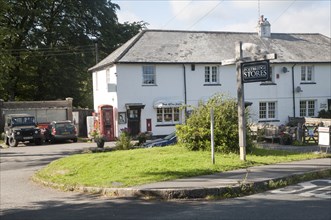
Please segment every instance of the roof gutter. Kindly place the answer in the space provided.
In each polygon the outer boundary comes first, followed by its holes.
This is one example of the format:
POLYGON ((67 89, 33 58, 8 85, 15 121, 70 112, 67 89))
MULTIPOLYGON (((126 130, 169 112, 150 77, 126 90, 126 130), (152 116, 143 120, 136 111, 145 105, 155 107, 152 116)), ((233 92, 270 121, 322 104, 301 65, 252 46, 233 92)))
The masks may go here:
POLYGON ((294 75, 294 68, 297 64, 295 63, 292 67, 292 91, 293 107, 293 117, 296 117, 295 111, 296 113, 295 102, 295 90, 294 75))
POLYGON ((183 79, 184 85, 184 96, 185 112, 185 121, 186 123, 187 108, 187 90, 186 75, 186 68, 184 63, 183 65, 183 75, 184 81, 183 79))

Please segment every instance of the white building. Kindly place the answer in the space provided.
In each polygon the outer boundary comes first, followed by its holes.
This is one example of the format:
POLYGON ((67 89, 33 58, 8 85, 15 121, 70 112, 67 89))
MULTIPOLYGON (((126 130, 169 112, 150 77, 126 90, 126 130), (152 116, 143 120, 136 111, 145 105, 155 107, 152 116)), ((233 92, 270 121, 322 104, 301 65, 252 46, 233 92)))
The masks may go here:
MULTIPOLYGON (((233 97, 237 97, 236 74, 236 65, 222 66, 222 60, 230 59, 235 57, 235 43, 239 41, 258 45, 262 50, 277 54, 277 59, 270 61, 272 80, 268 82, 245 83, 245 101, 251 102, 252 121, 262 123, 286 124, 289 117, 316 116, 321 109, 331 109, 331 42, 329 38, 320 34, 310 33, 306 34, 270 33, 270 23, 261 17, 258 28, 258 33, 180 31, 152 30, 144 30, 138 34, 89 70, 93 73, 93 84, 94 110, 98 112, 98 106, 107 104, 114 107, 114 135, 118 136, 120 129, 129 127, 134 135, 140 132, 150 131, 155 135, 164 135, 174 131, 175 125, 184 122, 184 112, 189 108, 179 108, 184 105, 197 105, 199 101, 207 99, 216 93, 226 93, 233 97)), ((246 51, 243 56, 252 56, 246 51)))

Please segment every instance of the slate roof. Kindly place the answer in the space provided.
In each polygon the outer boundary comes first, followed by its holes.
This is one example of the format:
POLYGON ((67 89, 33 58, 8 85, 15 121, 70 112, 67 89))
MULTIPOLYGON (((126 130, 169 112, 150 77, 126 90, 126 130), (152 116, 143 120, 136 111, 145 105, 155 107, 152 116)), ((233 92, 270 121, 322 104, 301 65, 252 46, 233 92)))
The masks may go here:
POLYGON ((275 63, 331 63, 331 39, 323 35, 314 33, 272 33, 270 38, 260 38, 257 33, 229 32, 184 31, 152 30, 143 30, 100 62, 88 70, 91 71, 103 68, 106 66, 121 63, 195 63, 221 63, 222 60, 230 59, 235 57, 235 43, 241 41, 244 43, 253 43, 268 51, 268 53, 277 53, 277 59, 270 62, 275 63))

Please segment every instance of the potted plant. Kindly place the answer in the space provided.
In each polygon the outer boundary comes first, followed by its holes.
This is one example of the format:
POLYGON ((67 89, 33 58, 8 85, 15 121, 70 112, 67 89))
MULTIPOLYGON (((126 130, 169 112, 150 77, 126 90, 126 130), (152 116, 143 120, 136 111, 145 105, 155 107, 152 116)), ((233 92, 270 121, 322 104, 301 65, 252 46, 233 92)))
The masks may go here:
POLYGON ((106 138, 105 139, 104 135, 101 134, 99 130, 94 129, 91 133, 90 131, 90 134, 92 138, 97 145, 98 148, 103 148, 104 146, 104 142, 105 144, 106 138))

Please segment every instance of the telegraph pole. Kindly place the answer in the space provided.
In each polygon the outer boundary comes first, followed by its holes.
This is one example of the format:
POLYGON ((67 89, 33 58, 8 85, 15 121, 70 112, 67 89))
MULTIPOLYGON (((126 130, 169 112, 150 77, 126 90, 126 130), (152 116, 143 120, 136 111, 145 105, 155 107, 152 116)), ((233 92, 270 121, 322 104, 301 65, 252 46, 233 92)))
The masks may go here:
MULTIPOLYGON (((236 64, 237 91, 238 103, 238 124, 239 140, 240 156, 240 160, 246 161, 246 127, 245 108, 244 87, 244 83, 257 82, 266 81, 270 80, 269 64, 269 60, 278 58, 276 54, 261 54, 248 57, 243 57, 243 44, 241 41, 235 43, 235 59, 222 60, 222 65, 231 65, 236 64), (244 71, 244 74, 241 72, 244 71)), ((258 45, 247 43, 256 51, 260 51, 258 45)))
POLYGON ((244 92, 244 85, 242 79, 241 67, 243 55, 242 47, 242 43, 241 41, 236 43, 236 45, 235 52, 236 50, 235 59, 237 60, 236 65, 237 83, 237 87, 238 107, 238 122, 239 140, 240 156, 240 160, 246 161, 246 126, 245 113, 244 92))

